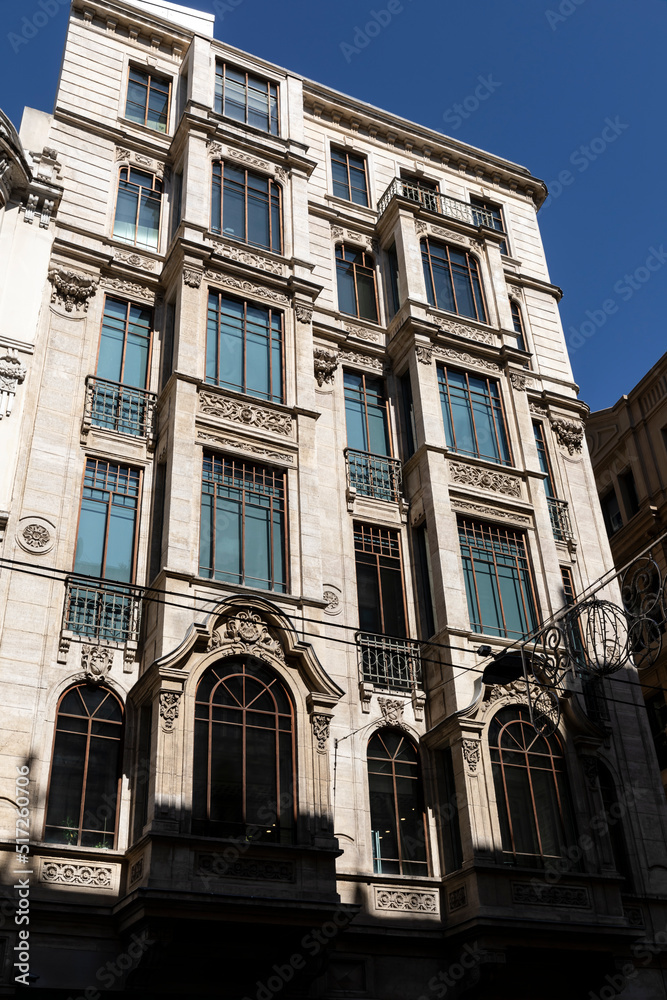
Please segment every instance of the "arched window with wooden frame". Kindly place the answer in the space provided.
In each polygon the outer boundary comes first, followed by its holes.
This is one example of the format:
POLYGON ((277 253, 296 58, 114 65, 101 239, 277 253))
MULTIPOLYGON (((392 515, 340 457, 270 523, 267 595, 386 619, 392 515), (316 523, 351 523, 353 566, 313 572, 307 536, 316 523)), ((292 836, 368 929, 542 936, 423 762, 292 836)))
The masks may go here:
POLYGON ((338 307, 341 312, 377 323, 379 314, 375 265, 373 257, 365 251, 342 244, 338 244, 335 250, 338 293, 338 307))
POLYGON ((510 306, 514 332, 517 336, 517 348, 523 351, 527 351, 525 336, 525 329, 522 308, 519 302, 515 298, 510 298, 510 306))
POLYGON ((234 238, 247 244, 279 253, 283 251, 282 192, 280 185, 271 177, 251 171, 241 164, 213 162, 211 214, 211 232, 234 238))
POLYGON ((487 313, 477 258, 464 248, 438 243, 425 238, 421 243, 422 259, 427 298, 431 306, 487 323, 487 313))
POLYGON ((567 845, 574 843, 575 834, 564 753, 557 735, 544 736, 537 733, 531 722, 528 710, 525 706, 508 706, 500 710, 491 721, 488 737, 504 857, 525 866, 542 867, 545 862, 562 857, 567 845))
POLYGON ((397 729, 385 728, 375 733, 369 741, 367 756, 371 819, 371 828, 374 872, 378 874, 429 875, 426 819, 424 810, 420 763, 418 749, 405 733, 397 729))
POLYGON ((209 668, 198 682, 195 705, 194 742, 193 831, 198 834, 288 844, 294 841, 296 809, 295 778, 295 721, 292 701, 280 679, 269 667, 253 657, 224 659, 209 668))
POLYGON ((81 684, 69 689, 61 698, 58 706, 53 754, 48 788, 44 840, 50 843, 83 847, 115 848, 117 836, 124 712, 119 698, 106 687, 81 684))

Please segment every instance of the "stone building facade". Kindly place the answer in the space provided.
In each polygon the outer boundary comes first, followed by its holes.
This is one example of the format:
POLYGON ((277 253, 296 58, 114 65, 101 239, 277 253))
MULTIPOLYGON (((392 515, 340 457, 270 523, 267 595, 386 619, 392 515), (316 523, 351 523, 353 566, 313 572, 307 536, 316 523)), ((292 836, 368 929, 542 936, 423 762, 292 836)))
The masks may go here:
POLYGON ((667 923, 667 816, 633 667, 595 687, 570 671, 537 735, 532 685, 482 674, 491 653, 507 652, 598 580, 611 564, 574 383, 535 215, 547 191, 526 169, 335 92, 213 39, 212 17, 162 2, 74 0, 54 115, 28 115, 20 143, 9 127, 13 160, 0 231, 3 281, 0 344, 7 331, 33 350, 3 434, 11 436, 3 550, 1 644, 4 994, 11 995, 25 938, 16 938, 17 809, 29 797, 29 976, 45 997, 112 995, 254 998, 303 996, 376 1000, 442 996, 540 999, 596 994, 622 979, 627 997, 665 997, 658 933, 667 923), (6 268, 30 257, 31 306, 13 335, 11 296, 21 291, 6 268), (53 169, 48 190, 31 192, 37 162, 53 169), (36 203, 45 227, 24 227, 36 203))

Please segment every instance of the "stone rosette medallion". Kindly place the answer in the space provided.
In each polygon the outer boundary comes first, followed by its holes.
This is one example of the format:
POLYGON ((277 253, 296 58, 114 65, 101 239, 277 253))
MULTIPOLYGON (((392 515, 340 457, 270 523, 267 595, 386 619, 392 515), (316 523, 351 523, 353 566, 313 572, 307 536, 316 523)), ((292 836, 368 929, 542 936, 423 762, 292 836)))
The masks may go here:
POLYGON ((44 555, 50 552, 54 547, 56 536, 55 526, 45 518, 37 516, 21 518, 17 527, 16 538, 21 548, 28 553, 35 555, 44 555))

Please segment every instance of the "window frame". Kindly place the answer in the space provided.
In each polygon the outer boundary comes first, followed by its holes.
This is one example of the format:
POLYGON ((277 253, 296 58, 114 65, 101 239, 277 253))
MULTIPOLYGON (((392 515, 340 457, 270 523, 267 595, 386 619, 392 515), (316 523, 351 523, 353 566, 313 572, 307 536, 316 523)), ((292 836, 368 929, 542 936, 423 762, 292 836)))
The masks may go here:
POLYGON ((98 343, 98 347, 95 366, 95 378, 106 379, 106 376, 98 374, 100 355, 106 315, 107 304, 110 300, 126 306, 126 314, 123 333, 123 348, 121 366, 121 378, 117 383, 118 385, 148 392, 151 380, 151 368, 153 357, 153 345, 155 326, 155 309, 148 304, 120 298, 113 294, 105 293, 104 298, 98 343), (146 364, 146 377, 144 386, 134 386, 123 381, 126 358, 128 337, 131 312, 132 308, 145 310, 150 313, 150 320, 147 339, 148 345, 146 364))
POLYGON ((205 367, 204 380, 206 384, 241 393, 252 398, 271 403, 285 404, 286 395, 286 371, 285 310, 251 300, 238 298, 221 290, 209 288, 207 308, 205 367), (274 368, 273 363, 274 335, 273 320, 274 316, 280 316, 280 335, 278 339, 280 347, 280 383, 281 391, 278 398, 272 391, 265 394, 248 391, 248 307, 265 311, 267 315, 267 340, 268 376, 269 388, 273 390, 274 368), (242 352, 243 383, 241 386, 221 379, 221 348, 222 304, 223 300, 243 304, 243 331, 242 352), (216 378, 212 379, 207 373, 212 305, 211 300, 214 296, 217 300, 216 311, 216 332, 215 355, 216 378))
POLYGON ((604 493, 599 496, 599 501, 607 536, 610 538, 617 534, 624 526, 623 513, 613 481, 604 493), (615 505, 620 522, 615 527, 612 518, 614 512, 609 512, 607 505, 611 500, 615 505))
POLYGON ((112 237, 125 245, 138 247, 149 252, 159 254, 161 242, 163 223, 163 213, 164 182, 154 172, 137 168, 128 163, 119 168, 113 219, 112 237), (134 240, 130 240, 116 234, 116 230, 119 198, 121 191, 121 183, 137 187, 135 222, 134 226, 134 240), (156 193, 159 194, 159 219, 156 234, 156 241, 155 246, 137 241, 141 208, 142 192, 150 190, 151 194, 145 197, 149 198, 154 197, 156 193), (153 186, 149 189, 134 183, 130 179, 133 172, 152 177, 153 186), (123 171, 127 171, 127 180, 122 177, 123 171))
POLYGON ((447 449, 453 453, 480 459, 509 467, 513 466, 514 459, 510 434, 503 399, 500 380, 492 378, 486 375, 450 367, 445 364, 438 364, 436 372, 439 392, 445 439, 447 441, 447 423, 444 410, 446 404, 453 440, 452 446, 447 442, 447 449), (448 372, 457 372, 465 377, 465 396, 468 412, 471 418, 475 448, 473 453, 461 450, 457 447, 454 415, 448 372), (470 374, 475 378, 486 382, 486 403, 493 418, 494 438, 498 457, 481 454, 470 384, 470 374), (499 433, 498 412, 502 420, 501 427, 504 435, 507 457, 503 457, 502 439, 499 433), (491 385, 496 386, 497 396, 489 389, 491 385))
POLYGON ((153 72, 152 66, 145 67, 136 65, 131 62, 128 64, 127 83, 125 94, 125 104, 123 118, 130 123, 147 129, 159 135, 171 135, 171 118, 174 90, 174 78, 163 74, 153 72), (146 85, 146 103, 144 111, 144 119, 143 123, 128 117, 127 112, 129 101, 129 89, 131 81, 131 75, 132 71, 146 75, 148 81, 146 85), (150 102, 151 84, 152 80, 167 85, 167 107, 164 131, 154 127, 147 122, 150 102))
POLYGON ((251 170, 243 163, 229 163, 221 159, 215 159, 212 163, 211 204, 210 222, 211 232, 224 238, 234 240, 252 247, 282 256, 284 252, 283 188, 274 177, 251 170), (244 226, 245 236, 241 237, 224 231, 225 170, 227 166, 244 172, 244 226), (266 180, 268 185, 267 206, 266 204, 269 236, 269 246, 248 239, 248 218, 249 188, 248 181, 249 175, 266 180), (273 190, 277 191, 277 206, 279 218, 278 250, 273 247, 273 190), (216 186, 219 190, 220 220, 214 219, 214 209, 216 186), (219 170, 219 181, 216 177, 216 170, 219 170))
POLYGON ((369 634, 392 636, 398 638, 407 638, 409 630, 408 608, 404 561, 401 540, 401 533, 400 529, 354 521, 353 526, 353 539, 358 612, 360 623, 360 630, 369 634), (361 623, 358 568, 359 564, 368 566, 373 564, 377 586, 378 604, 376 611, 381 626, 378 632, 365 629, 361 623), (403 636, 400 629, 389 630, 385 618, 382 568, 399 574, 400 580, 404 623, 403 636), (381 559, 392 559, 398 564, 394 567, 381 565, 381 559), (367 557, 365 562, 358 562, 358 554, 367 557), (389 555, 383 554, 383 549, 388 545, 389 555), (392 547, 397 551, 397 555, 391 555, 392 547), (379 551, 374 547, 379 544, 379 551), (363 545, 358 544, 359 539, 363 545))
POLYGON ((528 352, 526 337, 525 324, 523 314, 523 309, 521 303, 516 299, 510 296, 510 307, 514 332, 517 336, 517 343, 518 349, 528 352))
MULTIPOLYGON (((134 586, 136 580, 139 543, 139 535, 144 479, 144 468, 127 464, 123 461, 111 462, 109 459, 86 455, 84 465, 80 494, 73 559, 72 573, 77 577, 85 577, 91 575, 76 570, 76 564, 79 534, 84 497, 84 491, 89 467, 89 463, 95 463, 95 474, 92 482, 96 482, 96 472, 100 465, 115 466, 120 469, 127 469, 130 474, 137 473, 138 488, 136 498, 135 519, 132 548, 133 548, 129 581, 120 581, 105 577, 107 554, 109 539, 109 528, 111 501, 106 501, 106 510, 104 541, 102 559, 102 574, 98 577, 92 577, 121 588, 134 586)), ((88 488, 106 491, 106 487, 93 486, 88 488)), ((105 480, 105 485, 108 477, 108 471, 105 480)), ((114 490, 107 491, 116 494, 114 490)), ((132 494, 121 494, 127 496, 132 494)))
POLYGON ((336 269, 337 309, 343 316, 351 316, 361 320, 379 325, 381 316, 378 291, 377 266, 374 255, 363 248, 353 248, 348 244, 341 242, 336 244, 334 252, 336 269), (375 318, 360 314, 360 302, 358 286, 358 270, 372 276, 373 283, 375 310, 375 318), (354 287, 355 307, 355 312, 351 313, 341 308, 341 283, 340 272, 343 267, 351 267, 354 287), (363 261, 349 260, 345 258, 346 253, 361 255, 363 261), (339 251, 343 253, 339 257, 339 251), (367 263, 367 258, 371 263, 367 263))
MULTIPOLYGON (((332 143, 329 150, 330 155, 329 162, 331 173, 333 196, 361 208, 371 208, 370 187, 370 182, 368 166, 368 158, 366 154, 355 152, 332 143), (365 203, 354 201, 351 196, 353 188, 350 170, 350 156, 363 162, 365 188, 364 192, 365 203), (334 155, 338 155, 338 162, 345 166, 347 177, 347 195, 336 194, 335 185, 343 183, 334 179, 333 172, 334 155)), ((356 169, 360 169, 358 165, 353 165, 356 169)), ((353 190, 360 191, 356 186, 353 190)))
MULTIPOLYGON (((432 308, 455 315, 470 319, 485 325, 489 325, 489 315, 482 276, 481 262, 478 257, 463 246, 453 246, 449 243, 432 240, 428 236, 420 238, 420 248, 427 300, 432 308), (459 312, 451 258, 451 251, 464 254, 466 259, 465 272, 467 273, 470 290, 475 307, 475 315, 459 312), (448 271, 454 310, 449 309, 438 303, 433 272, 433 260, 431 252, 431 245, 444 249, 446 253, 446 259, 442 258, 448 271), (479 311, 477 299, 475 292, 475 282, 477 282, 482 311, 482 316, 478 315, 479 311), (430 282, 426 280, 426 267, 427 263, 430 282)), ((456 263, 457 269, 462 266, 456 263)))
POLYGON ((256 129, 265 134, 277 137, 281 137, 281 106, 280 83, 251 71, 246 67, 238 66, 227 62, 223 59, 215 59, 214 93, 213 110, 228 121, 236 123, 240 127, 247 127, 256 129), (243 123, 238 119, 226 114, 224 110, 225 104, 226 74, 227 68, 241 74, 245 74, 245 115, 243 123), (267 117, 269 124, 267 130, 249 122, 249 76, 266 83, 267 103, 267 117), (275 87, 276 113, 276 131, 272 130, 271 103, 271 87, 275 87), (220 109, 218 109, 218 80, 219 76, 222 82, 220 98, 220 109))
MULTIPOLYGON (((386 390, 386 381, 382 376, 372 375, 367 372, 343 368, 343 394, 345 414, 346 444, 347 448, 354 448, 349 442, 347 405, 348 401, 347 390, 357 392, 357 398, 363 409, 364 425, 367 442, 370 444, 372 438, 369 420, 369 397, 374 396, 383 403, 376 408, 383 412, 385 433, 388 444, 388 452, 384 454, 365 450, 366 454, 389 458, 394 458, 394 444, 392 432, 388 396, 386 390), (345 379, 347 375, 361 379, 361 386, 358 392, 355 387, 345 386, 345 379), (376 393, 367 383, 378 383, 381 388, 382 394, 376 393)), ((362 451, 364 449, 352 449, 362 451)))
POLYGON ((547 445, 545 434, 545 426, 542 420, 532 420, 534 435, 540 470, 544 474, 543 483, 545 490, 548 499, 558 499, 558 494, 549 449, 547 445))
MULTIPOLYGON (((491 201, 484 197, 470 193, 469 197, 470 199, 471 210, 485 211, 494 216, 494 222, 499 221, 501 226, 495 225, 493 227, 494 231, 501 233, 504 238, 499 248, 502 255, 510 256, 508 236, 504 208, 501 204, 491 201), (494 212, 498 213, 499 218, 497 220, 494 212)), ((476 226, 480 224, 475 221, 476 226)))

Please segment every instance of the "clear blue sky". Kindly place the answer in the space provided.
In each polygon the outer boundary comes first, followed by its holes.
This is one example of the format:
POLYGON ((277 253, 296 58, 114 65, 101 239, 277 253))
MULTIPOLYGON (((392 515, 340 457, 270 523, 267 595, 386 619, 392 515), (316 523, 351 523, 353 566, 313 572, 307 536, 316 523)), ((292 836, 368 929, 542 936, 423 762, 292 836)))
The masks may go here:
MULTIPOLYGON (((664 321, 667 251, 665 88, 665 49, 667 38, 667 0, 456 0, 391 0, 392 19, 358 52, 351 51, 356 31, 389 6, 386 0, 338 0, 321 4, 311 0, 213 0, 181 3, 217 14, 216 34, 218 38, 354 96, 525 165, 558 195, 539 215, 552 281, 564 289, 561 313, 568 341, 578 346, 570 354, 582 397, 593 409, 613 404, 667 350, 664 321), (494 79, 494 92, 461 122, 453 107, 474 93, 480 76, 494 79), (557 186, 563 171, 569 183, 557 186)), ((0 0, 4 20, 0 42, 0 105, 18 126, 24 104, 51 111, 64 39, 67 7, 56 0, 41 0, 48 10, 57 11, 27 44, 12 45, 11 33, 20 35, 24 22, 40 12, 39 0, 0 0)))

